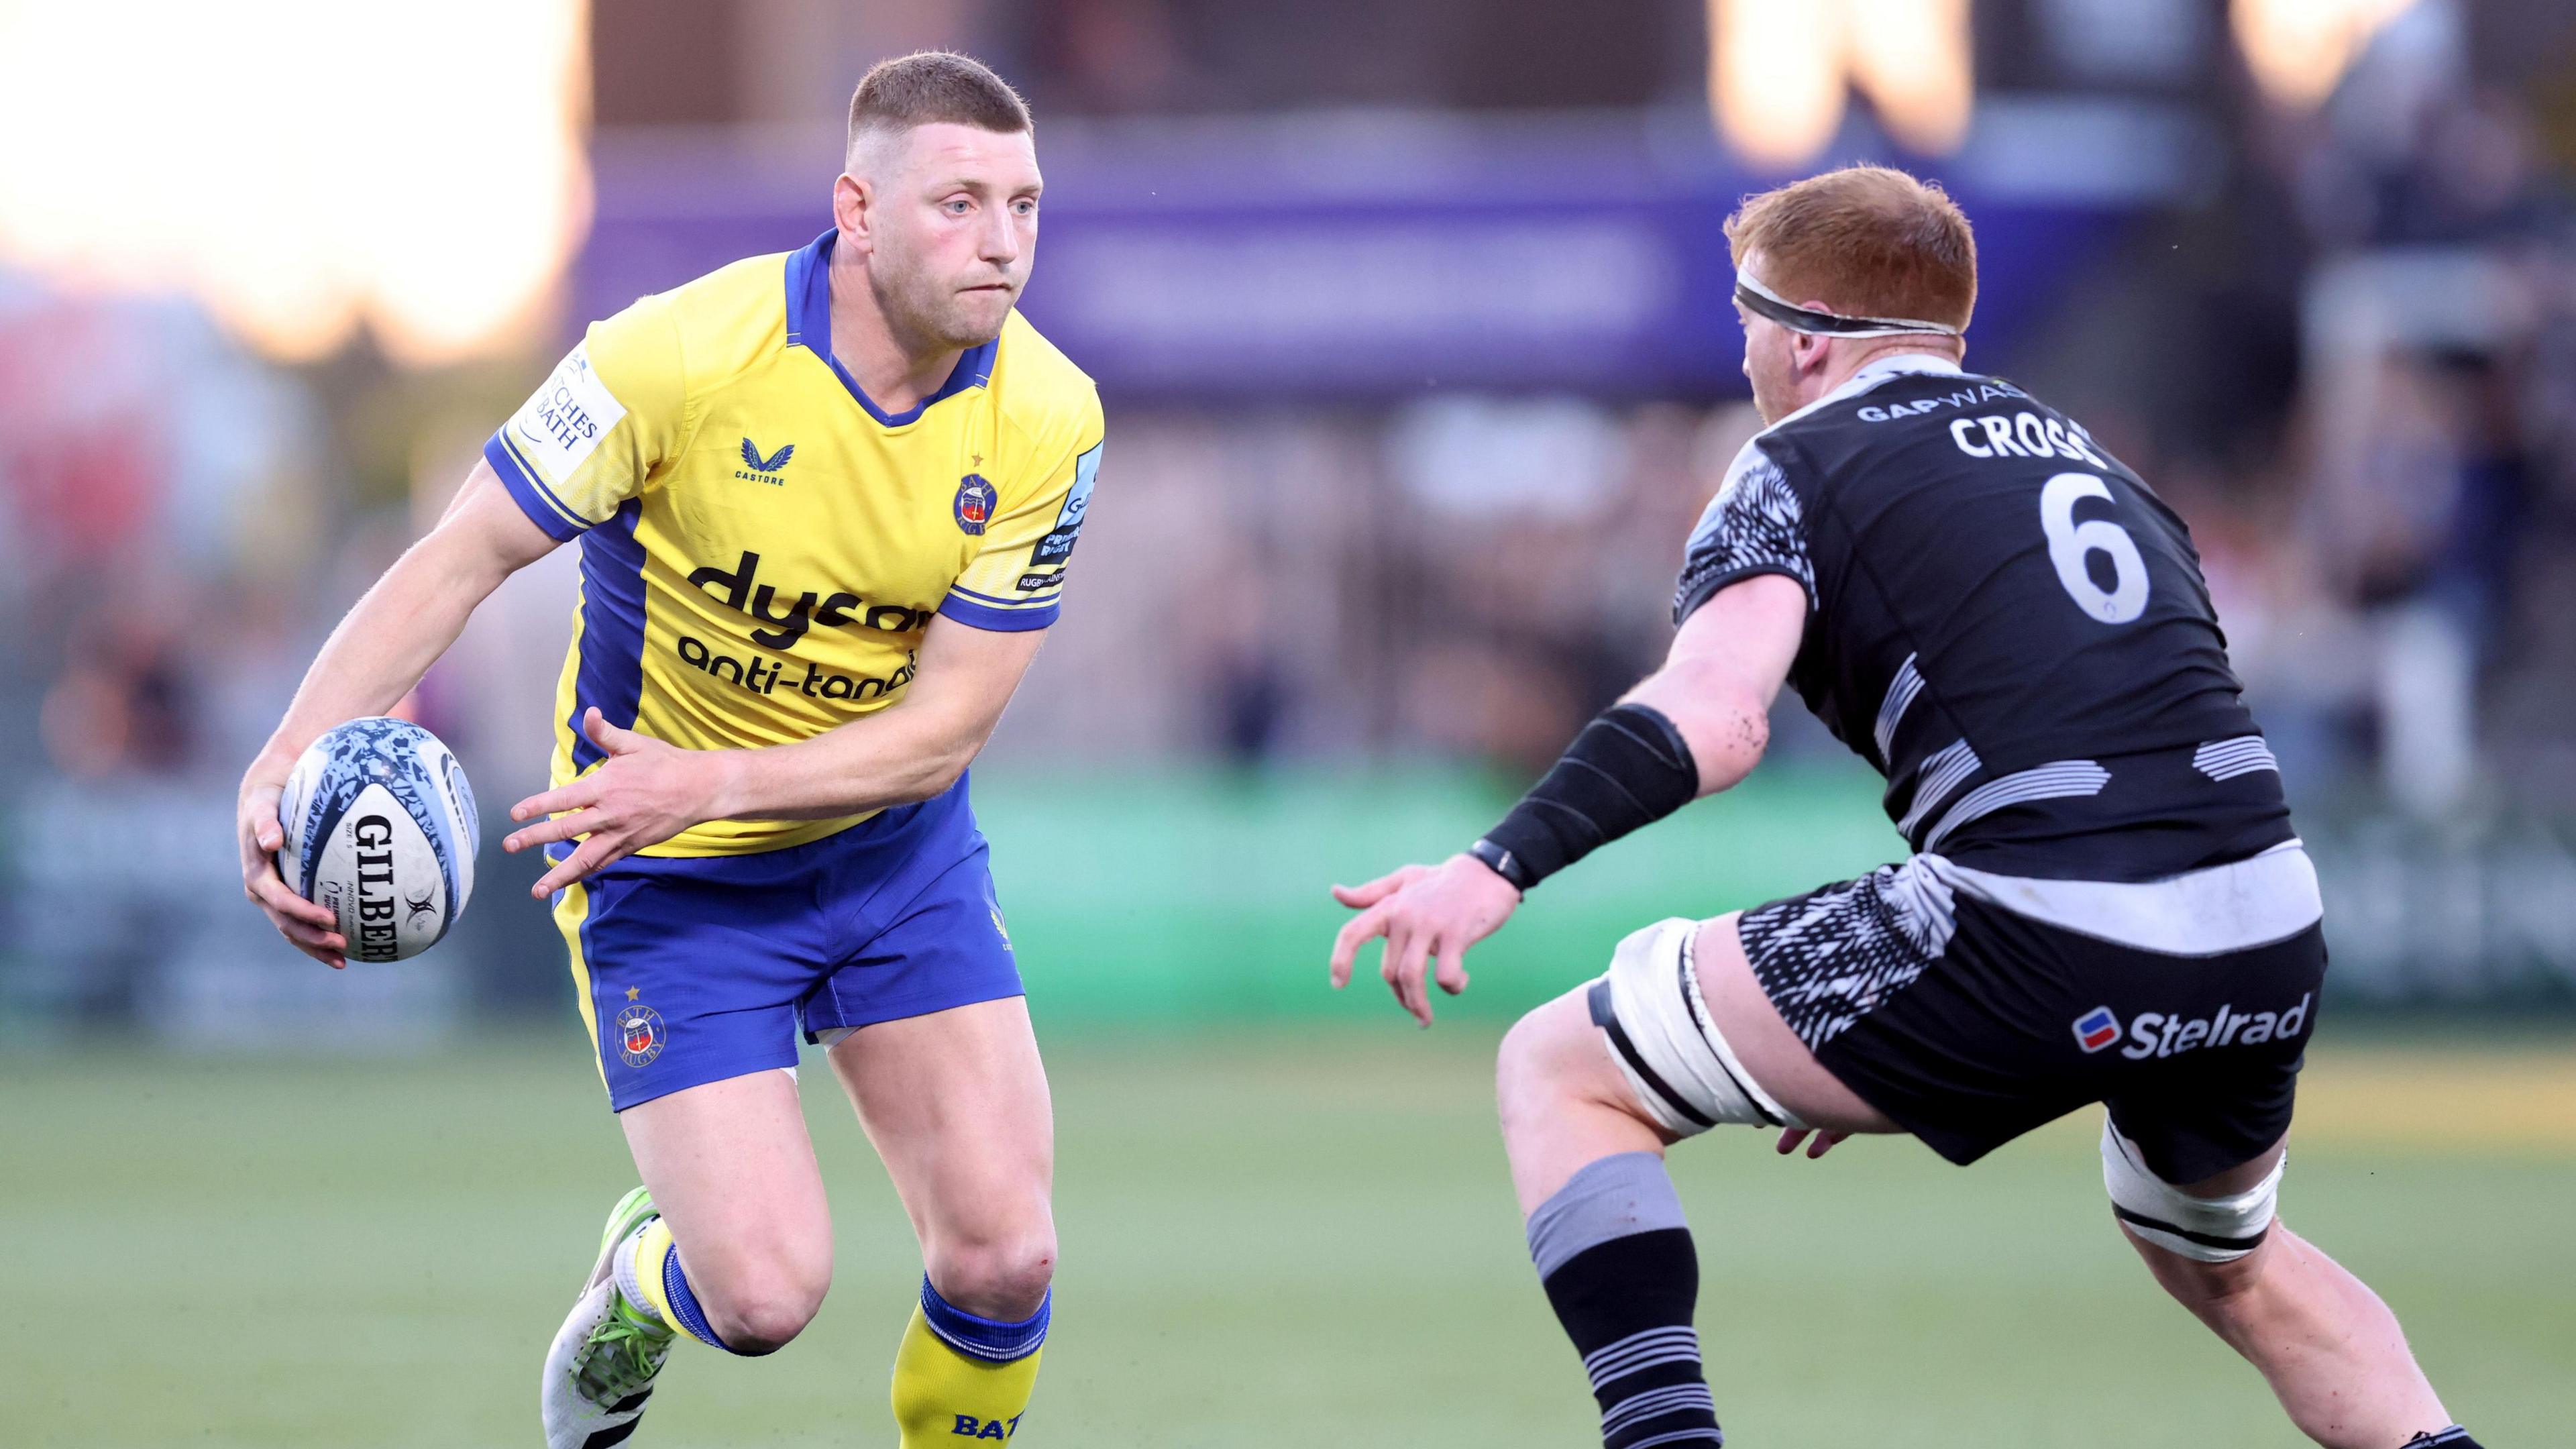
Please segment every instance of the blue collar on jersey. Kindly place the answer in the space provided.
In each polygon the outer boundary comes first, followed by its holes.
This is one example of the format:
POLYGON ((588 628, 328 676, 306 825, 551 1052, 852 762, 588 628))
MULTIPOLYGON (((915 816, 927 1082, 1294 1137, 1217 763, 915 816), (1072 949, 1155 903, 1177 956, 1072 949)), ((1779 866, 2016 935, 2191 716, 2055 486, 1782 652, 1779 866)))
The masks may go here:
POLYGON ((951 374, 938 390, 901 414, 887 414, 871 399, 834 356, 831 345, 829 261, 837 236, 837 228, 824 231, 813 243, 788 256, 785 281, 787 345, 805 347, 828 365, 857 403, 876 421, 886 427, 903 427, 917 420, 929 406, 971 387, 983 387, 988 383, 998 349, 998 338, 963 352, 951 374))

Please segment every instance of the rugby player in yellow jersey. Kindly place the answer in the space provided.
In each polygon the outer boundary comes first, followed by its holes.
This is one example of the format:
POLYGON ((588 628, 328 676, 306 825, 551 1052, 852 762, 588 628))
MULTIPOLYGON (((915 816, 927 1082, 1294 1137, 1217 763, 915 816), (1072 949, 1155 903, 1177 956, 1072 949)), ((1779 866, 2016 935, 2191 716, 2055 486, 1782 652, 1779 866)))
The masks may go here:
POLYGON ((730 1354, 768 1354, 796 1336, 817 1310, 832 1272, 831 1224, 793 1078, 799 1032, 827 1053, 904 1200, 925 1254, 925 1281, 895 1356, 892 1401, 905 1446, 1012 1438, 1034 1386, 1054 1262, 1049 1095, 965 778, 1052 621, 1100 455, 1103 421, 1093 384, 1013 311, 1033 260, 1041 181, 1028 111, 1009 85, 970 58, 930 52, 880 64, 857 87, 831 228, 803 250, 739 262, 600 322, 493 440, 444 519, 367 593, 333 634, 241 789, 245 885, 293 944, 337 967, 345 947, 328 914, 291 894, 273 869, 280 785, 305 744, 339 721, 392 708, 505 576, 570 540, 582 547, 582 592, 558 698, 553 788, 516 805, 508 850, 539 848, 600 1070, 645 1185, 620 1202, 543 1370, 542 1421, 552 1449, 604 1449, 633 1435, 668 1348, 682 1333, 730 1354))

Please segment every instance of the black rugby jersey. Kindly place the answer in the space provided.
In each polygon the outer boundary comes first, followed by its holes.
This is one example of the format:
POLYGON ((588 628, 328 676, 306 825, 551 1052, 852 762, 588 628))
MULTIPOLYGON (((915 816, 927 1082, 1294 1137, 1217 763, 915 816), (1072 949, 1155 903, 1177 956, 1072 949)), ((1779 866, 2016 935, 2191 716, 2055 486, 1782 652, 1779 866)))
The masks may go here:
POLYGON ((1725 585, 1765 572, 1799 580, 1811 611, 1788 681, 1829 729, 1888 778, 1884 807, 1912 848, 1993 872, 2058 879, 2145 881, 2241 859, 2293 837, 2274 761, 2244 703, 2187 530, 2179 517, 2078 425, 2011 384, 1920 354, 1877 359, 1831 395, 1764 430, 1744 447, 1690 538, 1675 604, 1677 623, 1725 585))

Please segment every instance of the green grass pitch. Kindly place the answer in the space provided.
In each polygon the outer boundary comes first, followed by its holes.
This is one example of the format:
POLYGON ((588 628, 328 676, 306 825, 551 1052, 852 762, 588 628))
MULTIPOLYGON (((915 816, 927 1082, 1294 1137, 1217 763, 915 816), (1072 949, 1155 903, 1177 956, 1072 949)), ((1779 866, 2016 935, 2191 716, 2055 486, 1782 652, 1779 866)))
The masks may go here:
MULTIPOLYGON (((224 1449, 532 1444, 538 1359, 630 1169, 577 1040, 531 1036, 423 1060, 171 1063, 139 1051, 12 1056, 0 1084, 0 1444, 224 1449)), ((1020 1443, 1044 1446, 1579 1446, 1595 1442, 1580 1372, 1527 1269, 1488 1106, 1491 1023, 1395 1028, 1051 1040, 1059 1119, 1062 1268, 1054 1342, 1020 1443)), ((2107 1221, 2087 1113, 1960 1172, 1907 1141, 1854 1142, 1820 1163, 1776 1159, 1754 1133, 1719 1134, 1675 1154, 1704 1261, 1700 1324, 1729 1442, 1742 1445, 2288 1446, 2297 1442, 2254 1375, 2157 1294, 2107 1221)), ((2315 1056, 2284 1216, 2362 1273, 2397 1307, 2453 1410, 2496 1445, 2559 1442, 2576 1375, 2576 1052, 2543 1044, 2494 1055, 2331 1043, 2315 1056)), ((835 1290, 809 1334, 772 1359, 739 1363, 682 1345, 638 1445, 890 1445, 885 1373, 918 1271, 899 1207, 824 1071, 805 1079, 840 1232, 835 1290)))

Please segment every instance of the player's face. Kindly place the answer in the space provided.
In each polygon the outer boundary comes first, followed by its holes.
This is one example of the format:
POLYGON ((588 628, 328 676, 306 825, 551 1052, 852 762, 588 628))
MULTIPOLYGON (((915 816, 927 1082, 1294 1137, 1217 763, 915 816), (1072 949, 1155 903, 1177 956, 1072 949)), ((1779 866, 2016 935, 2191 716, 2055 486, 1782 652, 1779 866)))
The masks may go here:
MULTIPOLYGON (((1736 309, 1745 339, 1743 371, 1751 383, 1757 412, 1766 424, 1776 423, 1814 398, 1809 390, 1826 355, 1827 344, 1821 339, 1804 337, 1769 319, 1753 314, 1738 303, 1736 309)), ((1740 265, 1757 277, 1765 275, 1764 253, 1756 247, 1742 258, 1740 265)))
POLYGON ((1736 308, 1744 337, 1743 372, 1751 383, 1756 408, 1765 425, 1775 423, 1800 406, 1795 397, 1797 370, 1792 354, 1792 337, 1787 329, 1765 318, 1754 315, 1738 304, 1736 308))
POLYGON ((1041 183, 1031 133, 1000 134, 974 127, 944 123, 919 126, 888 147, 874 178, 869 220, 869 277, 879 305, 895 328, 927 343, 956 348, 978 345, 996 337, 1026 283, 1033 260, 1041 183))

